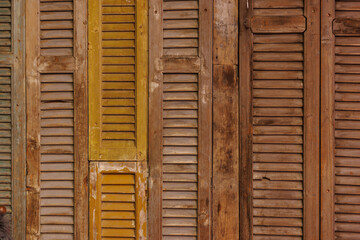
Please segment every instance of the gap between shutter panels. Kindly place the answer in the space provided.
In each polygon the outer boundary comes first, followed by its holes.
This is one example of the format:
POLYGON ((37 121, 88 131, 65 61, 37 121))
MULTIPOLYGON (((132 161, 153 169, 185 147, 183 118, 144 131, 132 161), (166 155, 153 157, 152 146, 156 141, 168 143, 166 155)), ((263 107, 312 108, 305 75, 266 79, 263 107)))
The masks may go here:
MULTIPOLYGON (((302 33, 285 33, 267 34, 255 33, 253 37, 253 76, 252 85, 253 97, 252 101, 253 109, 253 210, 253 227, 254 239, 274 238, 279 239, 302 239, 303 231, 303 136, 303 116, 304 56, 304 38, 302 33)), ((303 1, 272 1, 254 0, 254 16, 304 16, 303 1)))
MULTIPOLYGON (((359 64, 360 54, 360 40, 359 36, 343 36, 335 35, 335 114, 335 198, 335 238, 360 238, 360 232, 357 230, 360 225, 360 211, 359 177, 360 175, 358 159, 360 156, 358 149, 360 147, 359 140, 360 136, 359 119, 359 113, 360 109, 357 105, 359 100, 360 72, 359 64)), ((336 18, 358 18, 360 11, 360 7, 359 2, 348 2, 336 1, 336 18)))

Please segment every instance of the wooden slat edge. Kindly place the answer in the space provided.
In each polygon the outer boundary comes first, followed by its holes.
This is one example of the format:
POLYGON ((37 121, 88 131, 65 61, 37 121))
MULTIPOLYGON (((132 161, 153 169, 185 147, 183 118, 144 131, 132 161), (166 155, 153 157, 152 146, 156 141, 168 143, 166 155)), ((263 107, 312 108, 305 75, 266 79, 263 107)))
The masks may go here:
POLYGON ((319 239, 319 233, 320 215, 319 211, 320 203, 320 199, 319 195, 320 189, 320 177, 319 173, 320 167, 320 134, 319 130, 320 124, 320 52, 320 0, 305 0, 305 15, 307 19, 307 29, 304 35, 304 66, 305 70, 304 75, 304 180, 304 224, 303 233, 305 239, 319 239))
POLYGON ((75 31, 74 35, 75 39, 74 45, 75 61, 73 64, 73 68, 75 68, 74 77, 74 139, 75 151, 74 155, 75 163, 75 180, 74 178, 75 188, 74 190, 75 194, 75 214, 75 239, 84 240, 88 239, 88 168, 88 133, 87 88, 87 29, 86 25, 87 15, 87 0, 77 0, 75 3, 75 31))
POLYGON ((162 235, 162 190, 161 188, 162 178, 162 111, 160 106, 162 105, 162 74, 156 65, 156 59, 160 59, 162 55, 162 45, 163 45, 161 24, 162 20, 162 0, 149 0, 149 27, 149 46, 152 46, 149 50, 149 139, 149 168, 150 172, 149 183, 148 235, 148 239, 161 239, 162 235))
POLYGON ((213 144, 213 187, 212 192, 213 206, 212 210, 213 216, 213 233, 212 237, 215 239, 227 239, 238 240, 240 236, 239 227, 239 206, 239 193, 239 103, 238 68, 238 20, 238 0, 230 1, 214 0, 214 16, 213 63, 213 144))
POLYGON ((13 67, 12 72, 13 76, 12 83, 13 86, 12 91, 13 126, 12 130, 13 134, 12 143, 13 147, 12 149, 13 169, 12 173, 13 179, 13 210, 12 214, 13 234, 13 239, 20 240, 24 240, 26 232, 26 194, 25 190, 26 184, 26 106, 25 83, 25 0, 20 0, 18 1, 13 1, 13 39, 13 50, 14 54, 13 59, 13 67))
POLYGON ((251 57, 253 46, 252 34, 250 28, 247 27, 248 22, 252 14, 253 9, 252 1, 240 0, 239 8, 240 22, 239 31, 240 29, 239 50, 239 64, 240 108, 240 167, 239 171, 240 177, 240 235, 241 233, 240 239, 245 240, 252 239, 253 232, 252 227, 252 210, 253 212, 252 203, 252 155, 251 151, 252 147, 252 140, 251 97, 251 73, 252 69, 251 64, 251 57))
POLYGON ((32 3, 27 5, 26 10, 26 79, 27 101, 27 190, 27 210, 26 239, 31 240, 37 240, 40 236, 40 182, 39 176, 40 162, 40 84, 37 69, 37 58, 40 54, 40 47, 39 38, 40 34, 39 21, 39 1, 32 1, 32 3))
POLYGON ((212 43, 213 1, 203 0, 199 0, 199 56, 201 60, 201 67, 199 75, 199 131, 198 136, 199 140, 198 149, 199 147, 198 162, 198 211, 198 239, 211 239, 211 225, 212 221, 211 214, 211 184, 212 162, 212 43))
POLYGON ((335 16, 335 1, 331 1, 321 0, 321 160, 320 158, 321 164, 321 204, 320 208, 321 216, 321 228, 320 239, 334 239, 334 191, 335 177, 334 172, 335 140, 334 133, 335 129, 334 112, 335 82, 334 84, 335 68, 335 37, 332 33, 332 23, 335 16))

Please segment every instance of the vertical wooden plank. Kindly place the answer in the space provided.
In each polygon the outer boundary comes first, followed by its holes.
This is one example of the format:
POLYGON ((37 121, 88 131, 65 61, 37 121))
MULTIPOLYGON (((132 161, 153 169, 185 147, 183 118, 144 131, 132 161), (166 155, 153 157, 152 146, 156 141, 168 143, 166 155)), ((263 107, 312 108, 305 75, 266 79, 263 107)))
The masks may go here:
POLYGON ((39 6, 40 2, 37 0, 33 0, 28 2, 26 9, 26 78, 27 100, 27 183, 27 207, 26 230, 27 234, 26 239, 32 240, 39 239, 40 235, 40 181, 39 177, 40 159, 40 85, 37 67, 37 58, 40 54, 39 25, 39 6))
POLYGON ((87 20, 87 0, 74 0, 75 25, 74 34, 75 39, 74 46, 74 54, 76 61, 76 66, 74 74, 74 145, 75 149, 74 158, 75 177, 74 181, 75 187, 75 197, 74 201, 75 213, 75 239, 88 239, 88 167, 88 131, 87 80, 87 20))
POLYGON ((149 50, 149 168, 150 172, 149 181, 149 214, 148 229, 149 239, 161 239, 162 231, 162 150, 162 128, 163 124, 162 111, 162 88, 163 90, 161 69, 159 69, 160 59, 163 53, 162 22, 162 0, 149 0, 149 46, 152 46, 149 50))
POLYGON ((252 72, 251 57, 253 45, 252 34, 249 26, 250 18, 252 15, 252 1, 244 0, 240 0, 239 9, 240 21, 239 58, 240 103, 240 184, 240 238, 245 240, 252 239, 252 193, 252 124, 251 96, 252 92, 251 85, 251 74, 252 72))
POLYGON ((239 239, 239 206, 239 186, 239 114, 238 55, 238 1, 225 2, 220 0, 215 0, 214 5, 214 20, 213 63, 213 237, 215 239, 239 239))
POLYGON ((199 160, 198 169, 198 202, 198 239, 211 239, 211 222, 212 224, 210 208, 212 200, 211 195, 211 191, 212 153, 212 72, 212 31, 213 1, 203 0, 199 0, 199 56, 202 62, 199 77, 199 136, 198 134, 199 141, 198 146, 199 150, 198 156, 199 160))
POLYGON ((13 1, 13 39, 13 87, 12 91, 13 95, 13 99, 12 110, 14 114, 12 119, 13 123, 13 137, 12 141, 13 147, 12 173, 13 177, 12 185, 13 189, 13 194, 12 199, 14 208, 12 210, 13 239, 21 240, 25 239, 26 219, 26 195, 25 191, 26 183, 26 112, 25 77, 25 0, 21 0, 17 1, 13 1))
POLYGON ((335 154, 335 139, 334 132, 335 128, 334 117, 334 110, 335 88, 334 83, 335 69, 335 37, 332 32, 332 24, 335 17, 335 0, 322 0, 321 3, 321 203, 320 207, 321 213, 321 239, 334 239, 334 203, 335 201, 334 196, 335 176, 334 172, 335 154))
POLYGON ((305 15, 307 19, 307 28, 304 35, 304 95, 304 181, 304 224, 303 233, 305 239, 319 239, 320 225, 319 226, 320 216, 319 210, 320 206, 320 198, 319 194, 320 190, 320 135, 319 131, 320 121, 320 46, 320 0, 305 0, 305 15))

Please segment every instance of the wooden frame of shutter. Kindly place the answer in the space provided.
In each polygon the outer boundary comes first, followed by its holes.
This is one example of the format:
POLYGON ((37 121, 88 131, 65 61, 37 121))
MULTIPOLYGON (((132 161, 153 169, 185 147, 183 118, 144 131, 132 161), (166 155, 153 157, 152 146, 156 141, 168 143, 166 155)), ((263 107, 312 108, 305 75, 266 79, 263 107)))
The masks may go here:
POLYGON ((73 21, 72 30, 73 48, 71 56, 67 54, 57 56, 56 54, 52 56, 41 55, 40 34, 40 0, 32 0, 27 3, 26 12, 26 76, 27 98, 27 187, 27 222, 26 229, 27 239, 40 239, 41 235, 40 222, 40 148, 41 150, 40 133, 41 128, 40 123, 40 99, 41 95, 40 88, 40 74, 63 73, 73 75, 74 127, 73 141, 74 149, 74 181, 74 231, 73 233, 74 239, 88 239, 88 174, 87 131, 88 127, 87 112, 87 39, 86 30, 87 0, 79 0, 73 1, 73 21))
MULTIPOLYGON (((304 203, 303 210, 303 236, 307 239, 319 239, 319 224, 320 220, 319 203, 320 178, 319 173, 320 164, 319 161, 320 157, 319 144, 320 144, 319 131, 320 78, 320 56, 319 52, 320 46, 320 1, 304 0, 304 15, 307 19, 307 26, 304 36, 304 40, 303 44, 304 48, 304 98, 303 151, 303 199, 304 203)), ((252 239, 253 235, 253 197, 252 193, 253 189, 253 176, 252 149, 253 143, 252 104, 252 71, 253 33, 260 33, 300 32, 306 29, 300 23, 301 19, 297 17, 283 17, 283 21, 277 21, 284 27, 263 25, 261 17, 252 18, 253 14, 254 1, 240 0, 240 42, 239 49, 240 65, 239 69, 240 73, 240 131, 241 135, 240 148, 241 155, 240 172, 240 227, 241 239, 252 239)), ((276 8, 272 6, 290 3, 290 1, 279 2, 275 1, 266 2, 258 0, 257 3, 257 8, 265 7, 276 8)), ((295 5, 301 3, 301 1, 291 3, 295 5)))
POLYGON ((198 56, 172 56, 164 54, 163 25, 163 0, 150 0, 149 5, 150 37, 149 44, 151 47, 149 54, 150 63, 149 74, 149 164, 150 171, 149 186, 149 239, 162 239, 162 211, 163 147, 163 111, 162 106, 163 96, 163 75, 167 73, 197 73, 199 77, 199 87, 198 92, 199 96, 198 145, 198 176, 197 235, 198 239, 210 239, 212 230, 211 209, 211 173, 212 165, 211 161, 212 151, 212 68, 211 60, 212 52, 212 22, 213 2, 206 0, 199 0, 199 51, 198 56))
POLYGON ((16 1, 11 1, 11 52, 0 52, 0 65, 2 66, 11 68, 11 101, 12 129, 11 139, 12 149, 12 195, 11 199, 13 208, 12 209, 12 230, 14 239, 25 239, 26 219, 26 195, 25 191, 26 183, 26 143, 25 139, 26 135, 26 112, 25 79, 25 20, 24 16, 25 12, 25 0, 18 0, 16 1))
MULTIPOLYGON (((102 214, 102 179, 104 174, 133 174, 135 178, 135 197, 134 201, 135 207, 135 235, 137 240, 146 239, 146 232, 147 234, 146 225, 147 217, 146 208, 147 204, 146 191, 147 186, 146 175, 146 165, 142 162, 91 162, 90 165, 90 239, 102 239, 103 228, 102 214)), ((118 224, 124 224, 120 219, 118 224)), ((119 232, 117 237, 124 233, 119 232)), ((125 220, 129 218, 121 218, 125 220)), ((129 207, 124 207, 127 208, 131 211, 129 207)), ((117 230, 121 232, 121 229, 117 230)))
POLYGON ((101 83, 102 65, 101 48, 102 44, 101 35, 102 32, 101 27, 101 8, 100 1, 96 0, 91 0, 89 3, 89 91, 89 114, 90 118, 89 141, 90 160, 145 160, 147 156, 147 97, 148 55, 147 51, 148 47, 148 31, 147 0, 137 0, 135 4, 135 14, 136 18, 135 23, 135 30, 136 60, 135 79, 136 85, 135 104, 136 108, 135 115, 136 117, 135 122, 136 142, 135 147, 122 147, 118 146, 108 147, 102 145, 101 133, 102 131, 102 122, 101 118, 102 114, 102 93, 101 83))

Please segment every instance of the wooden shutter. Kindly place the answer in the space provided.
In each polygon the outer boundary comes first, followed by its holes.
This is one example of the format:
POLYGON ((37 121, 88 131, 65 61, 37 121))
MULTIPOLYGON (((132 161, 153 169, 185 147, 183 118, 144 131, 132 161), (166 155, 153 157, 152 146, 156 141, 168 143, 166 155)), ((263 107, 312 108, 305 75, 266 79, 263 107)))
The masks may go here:
POLYGON ((28 167, 27 184, 27 233, 29 239, 88 239, 87 222, 87 156, 86 152, 87 142, 86 71, 86 36, 85 32, 86 14, 86 1, 74 1, 70 0, 58 1, 33 0, 27 7, 26 17, 27 31, 27 49, 26 62, 27 84, 27 145, 28 149, 27 156, 28 167))
POLYGON ((8 213, 12 223, 13 239, 24 239, 25 235, 25 174, 26 168, 25 155, 25 118, 25 52, 25 21, 24 17, 25 1, 12 1, 2 0, 0 3, 0 205, 6 207, 8 213))
POLYGON ((90 166, 91 177, 90 188, 90 221, 91 225, 90 232, 91 239, 142 239, 146 240, 146 202, 145 191, 146 185, 145 172, 146 166, 141 163, 126 163, 92 162, 90 166))
POLYGON ((124 0, 116 1, 106 0, 102 1, 92 0, 89 3, 89 83, 90 119, 90 160, 128 160, 145 159, 146 154, 147 124, 147 50, 147 12, 145 0, 124 0))
POLYGON ((150 239, 210 239, 210 180, 211 158, 211 69, 211 40, 212 2, 205 0, 194 0, 190 1, 178 0, 151 0, 150 5, 150 83, 149 87, 150 99, 149 143, 150 159, 149 235, 150 239))
POLYGON ((241 24, 240 31, 240 56, 241 138, 241 167, 240 210, 241 222, 240 229, 243 239, 319 239, 319 136, 318 132, 319 120, 319 28, 319 1, 294 0, 290 1, 260 0, 247 1, 243 0, 240 5, 241 24))
POLYGON ((360 155, 359 148, 360 129, 359 125, 360 69, 359 61, 360 53, 360 34, 359 30, 360 18, 360 3, 356 1, 342 1, 334 0, 322 5, 323 10, 322 21, 322 31, 323 45, 322 58, 327 60, 322 63, 322 108, 326 111, 322 111, 322 140, 322 153, 322 177, 322 227, 321 231, 323 239, 360 239, 360 233, 360 196, 359 159, 360 155))

